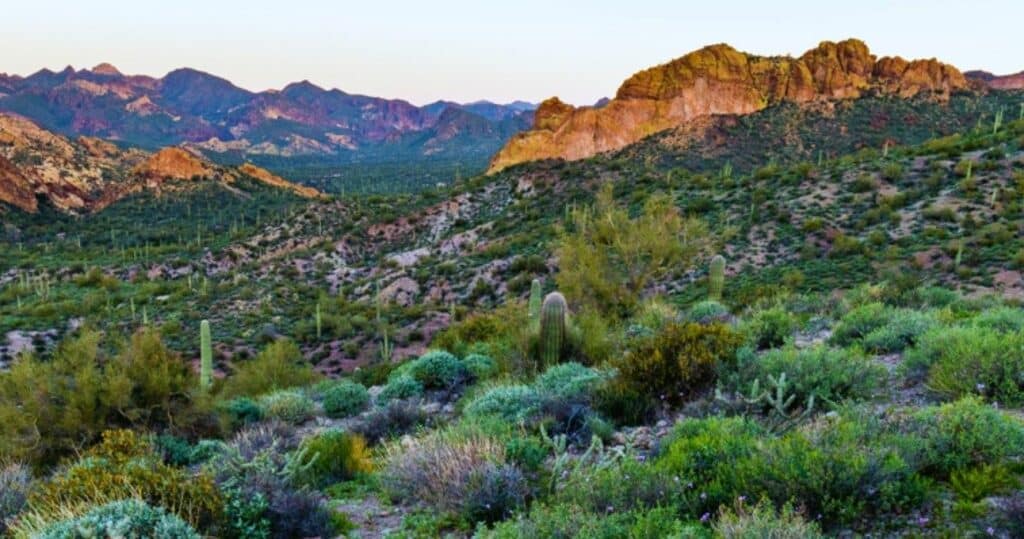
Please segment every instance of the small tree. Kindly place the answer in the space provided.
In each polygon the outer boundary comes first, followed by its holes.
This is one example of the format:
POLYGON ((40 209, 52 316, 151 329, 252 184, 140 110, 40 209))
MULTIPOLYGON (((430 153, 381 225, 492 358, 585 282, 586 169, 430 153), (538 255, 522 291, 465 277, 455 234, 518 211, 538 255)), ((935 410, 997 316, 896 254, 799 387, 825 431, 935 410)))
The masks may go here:
POLYGON ((711 247, 710 235, 704 223, 698 219, 684 218, 667 195, 655 195, 647 200, 638 216, 631 218, 628 211, 615 203, 611 185, 607 183, 599 192, 593 207, 571 211, 569 226, 561 230, 557 249, 560 271, 556 279, 558 287, 573 304, 581 305, 609 315, 626 316, 637 306, 647 288, 659 279, 690 266, 711 247))

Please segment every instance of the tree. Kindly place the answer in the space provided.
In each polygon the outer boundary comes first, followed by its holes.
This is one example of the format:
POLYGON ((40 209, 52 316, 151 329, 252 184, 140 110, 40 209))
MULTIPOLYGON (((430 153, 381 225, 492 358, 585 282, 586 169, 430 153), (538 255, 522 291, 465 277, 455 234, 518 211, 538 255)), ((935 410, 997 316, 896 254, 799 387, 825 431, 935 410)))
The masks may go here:
POLYGON ((691 267, 698 257, 708 252, 711 246, 710 235, 704 223, 697 219, 683 217, 668 196, 661 194, 650 197, 637 217, 631 218, 628 211, 615 203, 611 184, 606 184, 598 193, 593 207, 573 210, 570 216, 570 226, 560 231, 557 252, 560 270, 556 280, 559 288, 572 303, 594 309, 605 314, 624 317, 632 312, 649 286, 674 272, 691 267))

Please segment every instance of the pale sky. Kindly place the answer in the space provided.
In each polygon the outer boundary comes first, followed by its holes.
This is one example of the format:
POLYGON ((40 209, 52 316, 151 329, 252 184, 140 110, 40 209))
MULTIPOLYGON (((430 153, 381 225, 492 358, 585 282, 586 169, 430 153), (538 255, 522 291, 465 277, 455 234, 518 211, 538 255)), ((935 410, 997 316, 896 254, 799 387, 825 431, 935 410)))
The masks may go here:
POLYGON ((160 76, 177 67, 189 66, 224 77, 254 92, 305 79, 325 87, 424 104, 441 98, 463 102, 481 99, 503 102, 519 99, 537 101, 555 95, 575 104, 588 104, 614 94, 621 81, 638 70, 667 61, 707 44, 725 42, 742 50, 763 55, 799 54, 823 40, 861 37, 878 56, 936 57, 965 70, 982 68, 1000 74, 1024 70, 1024 0, 978 0, 959 2, 944 0, 747 1, 619 0, 560 1, 554 0, 421 0, 417 1, 237 0, 6 0, 0 10, 0 73, 27 75, 40 69, 85 68, 108 61, 125 73, 160 76))

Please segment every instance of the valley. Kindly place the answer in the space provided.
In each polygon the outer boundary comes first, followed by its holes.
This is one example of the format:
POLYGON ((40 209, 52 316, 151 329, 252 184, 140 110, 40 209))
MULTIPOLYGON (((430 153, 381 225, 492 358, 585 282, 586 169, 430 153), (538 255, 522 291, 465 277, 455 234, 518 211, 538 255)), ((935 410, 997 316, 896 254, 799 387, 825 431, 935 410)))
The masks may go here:
POLYGON ((1013 78, 961 71, 938 61, 876 57, 858 40, 825 42, 798 58, 756 56, 715 44, 632 76, 604 106, 574 108, 554 98, 534 109, 526 103, 415 106, 297 83, 277 92, 250 93, 216 77, 187 69, 159 79, 123 75, 112 66, 0 80, 0 533, 16 537, 116 536, 115 524, 142 536, 199 537, 478 537, 482 538, 1017 537, 1024 533, 1024 238, 1024 91, 1013 78))

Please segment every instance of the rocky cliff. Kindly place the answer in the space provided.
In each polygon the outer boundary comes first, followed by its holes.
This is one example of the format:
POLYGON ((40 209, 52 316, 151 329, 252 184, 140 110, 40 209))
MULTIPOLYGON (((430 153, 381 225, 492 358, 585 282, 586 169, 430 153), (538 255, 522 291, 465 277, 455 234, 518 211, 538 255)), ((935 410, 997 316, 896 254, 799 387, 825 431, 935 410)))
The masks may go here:
POLYGON ((641 71, 624 82, 613 99, 604 106, 575 108, 555 98, 544 101, 536 112, 533 129, 518 134, 493 158, 490 171, 495 172, 516 163, 547 158, 578 159, 621 148, 656 132, 680 125, 700 117, 717 114, 748 114, 785 100, 800 103, 818 100, 857 98, 871 91, 909 97, 925 92, 947 97, 952 91, 968 88, 968 81, 957 69, 933 59, 908 61, 898 57, 876 58, 863 42, 852 39, 840 42, 824 42, 799 57, 761 57, 741 52, 725 44, 712 45, 693 52, 666 64, 641 71))

